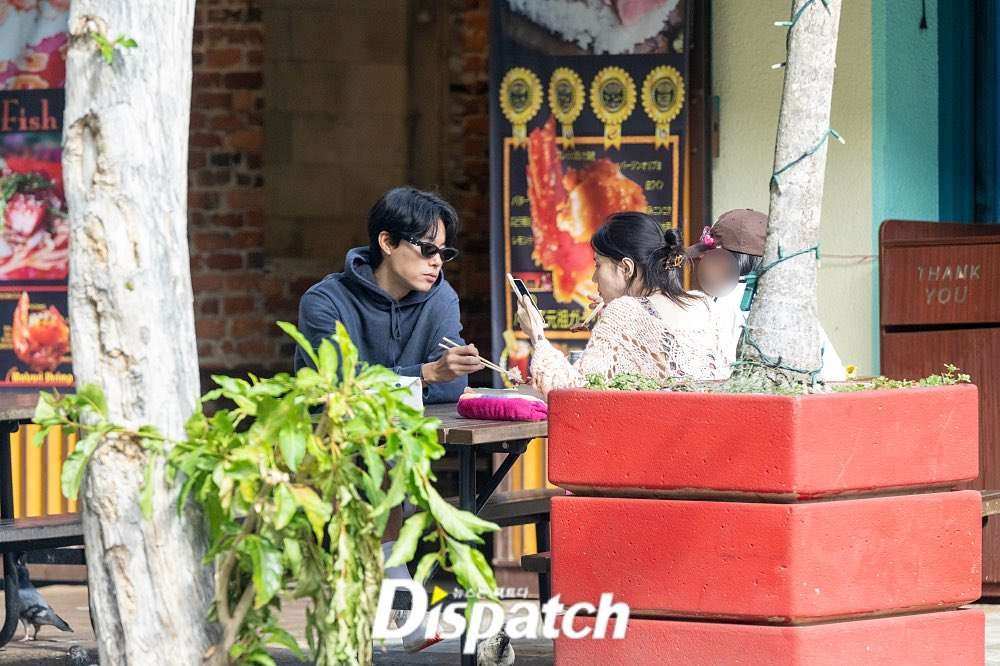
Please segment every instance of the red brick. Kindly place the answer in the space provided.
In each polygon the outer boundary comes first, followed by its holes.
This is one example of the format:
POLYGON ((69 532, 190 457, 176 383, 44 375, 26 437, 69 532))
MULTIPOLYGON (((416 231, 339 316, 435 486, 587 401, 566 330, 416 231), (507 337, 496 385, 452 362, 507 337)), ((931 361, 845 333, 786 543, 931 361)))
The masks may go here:
POLYGON ((224 75, 224 86, 228 89, 246 89, 257 90, 263 88, 263 76, 261 72, 238 72, 228 73, 224 75))
POLYGON ((226 315, 249 313, 255 311, 255 298, 252 296, 236 296, 234 297, 225 297, 223 305, 223 310, 226 315))
POLYGON ((189 151, 189 169, 197 169, 203 167, 207 164, 207 155, 202 151, 189 151))
POLYGON ((220 200, 219 194, 214 192, 194 191, 188 190, 188 209, 213 210, 218 208, 220 200))
POLYGON ((220 346, 221 351, 227 354, 231 353, 235 350, 235 346, 232 341, 227 339, 222 342, 220 346))
POLYGON ((205 65, 209 67, 218 68, 226 68, 243 62, 243 53, 241 49, 235 48, 223 48, 221 49, 208 49, 205 54, 205 65))
POLYGON ((192 88, 198 90, 208 88, 216 88, 221 87, 222 81, 222 74, 215 72, 197 72, 192 74, 192 88))
POLYGON ((202 132, 192 133, 189 138, 189 146, 200 148, 209 148, 221 146, 222 142, 219 136, 215 134, 202 132))
POLYGON ((232 101, 232 95, 228 93, 220 93, 199 91, 194 94, 193 99, 193 107, 202 109, 223 108, 227 108, 231 107, 232 101))
POLYGON ((226 331, 226 321, 217 319, 198 319, 195 324, 196 328, 196 336, 200 338, 220 338, 224 336, 226 331))
POLYGON ((193 235, 192 245, 197 251, 207 253, 230 248, 231 244, 229 238, 229 234, 209 232, 200 232, 193 235))
POLYGON ((611 592, 636 614, 792 624, 865 615, 948 608, 978 599, 981 592, 981 499, 975 490, 789 504, 683 500, 620 499, 571 496, 553 498, 551 508, 553 590, 568 604, 599 599, 602 592, 611 592))
POLYGON ((232 209, 243 209, 258 210, 263 208, 263 192, 259 189, 251 190, 234 190, 226 193, 226 202, 228 207, 232 209))
POLYGON ((227 132, 243 128, 246 124, 244 119, 239 115, 231 113, 227 113, 222 115, 212 117, 209 121, 209 126, 214 130, 222 130, 227 132))
POLYGON ((263 50, 255 49, 256 50, 251 50, 246 53, 246 60, 249 65, 259 65, 263 64, 264 60, 264 54, 263 50))
POLYGON ((250 318, 246 319, 231 319, 230 332, 230 336, 237 339, 266 334, 274 324, 272 321, 260 318, 250 318))
POLYGON ((258 92, 246 90, 233 91, 233 98, 232 107, 235 111, 244 112, 248 112, 254 110, 260 97, 258 92))
POLYGON ((264 225, 264 218, 262 210, 258 208, 259 209, 249 210, 245 212, 244 211, 242 227, 246 229, 255 229, 259 228, 262 229, 264 225))
POLYGON ((230 171, 218 170, 204 170, 198 172, 196 176, 196 182, 198 186, 205 187, 215 187, 229 184, 232 179, 232 175, 230 171))
POLYGON ((216 274, 202 274, 192 275, 192 288, 195 293, 204 292, 217 291, 223 289, 225 282, 225 276, 216 274))
POLYGON ((248 231, 234 234, 232 238, 232 246, 236 248, 247 249, 263 247, 264 241, 264 235, 262 231, 248 231))
POLYGON ((647 393, 574 391, 554 392, 550 397, 549 480, 569 489, 592 487, 624 489, 630 494, 698 491, 763 494, 800 499, 894 488, 951 484, 978 476, 978 398, 974 385, 795 396, 661 392, 647 393), (664 427, 664 414, 696 416, 670 419, 670 427, 664 427))
POLYGON ((209 298, 203 300, 199 303, 198 310, 199 314, 204 315, 218 315, 220 310, 220 304, 218 298, 209 298))
MULTIPOLYGON (((590 638, 572 639, 561 635, 555 642, 555 665, 560 666, 598 665, 605 666, 659 666, 663 665, 704 666, 736 665, 751 666, 932 666, 947 664, 982 664, 985 650, 985 617, 981 610, 960 610, 822 624, 804 627, 776 627, 718 623, 664 621, 630 618, 625 639, 617 640, 610 638, 615 622, 609 623, 608 637, 602 640, 590 638)), ((594 618, 579 618, 573 625, 578 629, 594 626, 594 618)))
POLYGON ((236 343, 236 349, 237 353, 245 357, 259 358, 262 357, 271 357, 274 353, 274 348, 273 344, 263 340, 246 340, 236 343))
POLYGON ((230 270, 242 268, 244 264, 243 256, 239 254, 229 253, 217 253, 208 256, 206 260, 206 266, 211 269, 218 270, 230 270))
POLYGON ((297 313, 299 297, 279 296, 275 296, 266 298, 265 307, 268 312, 273 314, 284 313, 297 313))
POLYGON ((239 129, 229 132, 225 139, 225 147, 235 150, 255 151, 260 149, 263 141, 263 133, 262 128, 256 127, 255 128, 239 129))
POLYGON ((244 222, 245 214, 218 214, 210 216, 208 223, 214 226, 237 227, 244 227, 244 222))
POLYGON ((199 360, 202 365, 215 354, 215 344, 208 341, 199 341, 197 346, 198 350, 199 360))

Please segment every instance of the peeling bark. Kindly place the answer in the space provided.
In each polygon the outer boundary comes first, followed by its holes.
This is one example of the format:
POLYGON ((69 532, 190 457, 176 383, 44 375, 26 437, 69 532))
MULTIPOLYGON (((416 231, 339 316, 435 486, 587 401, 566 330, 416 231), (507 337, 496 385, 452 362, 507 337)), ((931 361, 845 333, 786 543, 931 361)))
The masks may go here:
MULTIPOLYGON (((792 15, 809 3, 796 24, 790 28, 789 42, 774 161, 775 172, 796 160, 828 137, 841 0, 828 0, 826 8, 821 0, 793 0, 792 15)), ((761 278, 748 321, 748 333, 763 354, 785 366, 802 370, 818 370, 822 365, 816 302, 817 263, 810 252, 788 260, 774 267, 761 278)), ((784 172, 771 184, 768 231, 764 260, 765 266, 778 259, 780 249, 785 256, 818 245, 828 140, 815 152, 784 172)), ((740 355, 746 360, 761 360, 761 354, 752 345, 744 344, 740 355)), ((808 379, 808 373, 787 372, 793 379, 808 379)))
MULTIPOLYGON (((74 368, 79 383, 95 383, 105 390, 111 420, 130 428, 152 423, 169 437, 182 437, 184 423, 195 407, 199 391, 186 222, 187 144, 189 118, 194 0, 73 0, 70 13, 63 165, 71 228, 69 299, 74 368), (136 49, 117 50, 112 64, 104 62, 92 37, 95 32, 113 39, 123 34, 139 42, 136 49)), ((117 438, 101 444, 90 463, 81 493, 92 613, 102 665, 199 664, 213 639, 205 618, 212 599, 211 571, 201 563, 205 547, 199 518, 190 512, 178 517, 174 493, 164 486, 161 469, 157 472, 153 520, 145 521, 138 507, 145 453, 135 442, 117 438)))

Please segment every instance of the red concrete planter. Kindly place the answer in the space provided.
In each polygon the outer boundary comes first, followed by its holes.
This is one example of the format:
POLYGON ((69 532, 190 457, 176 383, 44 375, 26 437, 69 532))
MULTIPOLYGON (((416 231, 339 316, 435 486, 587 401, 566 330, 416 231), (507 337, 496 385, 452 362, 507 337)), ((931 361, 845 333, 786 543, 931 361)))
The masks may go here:
POLYGON ((576 493, 622 496, 721 496, 786 501, 905 488, 946 486, 978 477, 978 392, 972 384, 941 387, 800 396, 634 392, 557 391, 550 396, 549 480, 576 493))
POLYGON ((660 499, 626 499, 571 496, 553 498, 551 519, 553 589, 567 606, 581 601, 596 602, 605 591, 629 605, 635 615, 722 619, 757 623, 792 624, 954 607, 980 597, 981 555, 980 496, 975 490, 898 496, 788 504, 660 499))
MULTIPOLYGON (((939 666, 944 664, 969 666, 984 663, 984 615, 978 610, 964 610, 798 627, 776 627, 732 624, 631 619, 625 640, 570 639, 563 636, 555 640, 555 662, 557 666, 576 666, 582 664, 599 664, 603 666, 660 666, 666 664, 689 666, 842 666, 863 664, 867 666, 939 666)), ((593 626, 593 620, 579 618, 574 627, 593 626)))

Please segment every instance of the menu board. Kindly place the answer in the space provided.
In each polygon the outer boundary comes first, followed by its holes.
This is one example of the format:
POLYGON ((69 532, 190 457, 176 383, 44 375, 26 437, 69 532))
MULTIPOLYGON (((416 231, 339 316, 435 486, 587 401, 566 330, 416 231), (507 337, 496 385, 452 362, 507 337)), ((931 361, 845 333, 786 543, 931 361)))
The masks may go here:
MULTIPOLYGON (((583 346, 589 333, 571 330, 588 315, 590 299, 597 296, 591 236, 611 213, 642 210, 655 218, 664 228, 685 226, 687 107, 686 1, 680 0, 581 0, 540 3, 524 0, 500 0, 491 7, 491 215, 494 238, 494 285, 501 284, 505 272, 522 279, 535 296, 548 326, 546 336, 567 351, 583 346)), ((514 325, 515 305, 508 289, 497 289, 494 311, 495 337, 511 365, 526 366, 529 347, 514 325)))
POLYGON ((24 3, 12 3, 0 13, 0 328, 0 388, 29 387, 68 387, 73 385, 68 326, 67 283, 69 264, 69 227, 62 176, 61 155, 68 6, 68 0, 40 0, 24 3))

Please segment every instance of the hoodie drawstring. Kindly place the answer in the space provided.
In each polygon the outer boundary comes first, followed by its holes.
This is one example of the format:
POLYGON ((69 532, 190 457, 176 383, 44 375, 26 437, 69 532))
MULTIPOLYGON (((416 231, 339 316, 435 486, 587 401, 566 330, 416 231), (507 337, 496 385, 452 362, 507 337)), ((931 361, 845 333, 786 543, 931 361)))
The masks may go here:
POLYGON ((401 340, 400 319, 400 314, 396 303, 392 302, 390 306, 390 328, 393 339, 397 340, 401 340))

